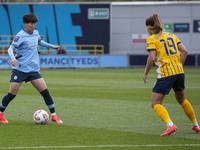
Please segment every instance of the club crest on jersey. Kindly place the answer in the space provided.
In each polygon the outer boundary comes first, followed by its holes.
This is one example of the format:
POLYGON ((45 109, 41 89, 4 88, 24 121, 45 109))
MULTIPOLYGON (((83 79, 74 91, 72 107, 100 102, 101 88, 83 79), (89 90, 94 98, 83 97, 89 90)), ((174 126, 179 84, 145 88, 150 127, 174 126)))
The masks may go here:
POLYGON ((17 42, 18 41, 20 37, 18 36, 16 36, 14 40, 14 42, 17 42))

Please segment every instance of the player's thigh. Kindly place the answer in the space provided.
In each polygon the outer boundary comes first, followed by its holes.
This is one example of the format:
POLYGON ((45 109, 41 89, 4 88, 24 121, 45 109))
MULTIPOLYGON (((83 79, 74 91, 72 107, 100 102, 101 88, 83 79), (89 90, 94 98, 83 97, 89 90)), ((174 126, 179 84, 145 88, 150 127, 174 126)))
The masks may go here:
POLYGON ((9 89, 9 93, 14 94, 12 95, 16 95, 18 91, 20 86, 22 83, 23 82, 17 83, 19 82, 11 82, 10 85, 9 89))
POLYGON ((43 90, 47 89, 47 88, 46 84, 43 78, 39 78, 39 79, 32 80, 30 81, 35 88, 40 92, 45 91, 43 90))

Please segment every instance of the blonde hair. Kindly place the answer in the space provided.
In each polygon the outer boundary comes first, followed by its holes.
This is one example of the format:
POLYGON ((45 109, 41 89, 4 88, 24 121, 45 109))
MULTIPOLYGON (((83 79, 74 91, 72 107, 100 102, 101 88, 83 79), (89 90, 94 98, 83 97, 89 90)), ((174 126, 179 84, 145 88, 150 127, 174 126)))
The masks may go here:
POLYGON ((145 24, 146 22, 146 26, 149 30, 153 31, 153 33, 157 34, 162 31, 164 30, 161 19, 160 18, 158 15, 159 14, 152 14, 154 15, 150 16, 147 18, 145 24))

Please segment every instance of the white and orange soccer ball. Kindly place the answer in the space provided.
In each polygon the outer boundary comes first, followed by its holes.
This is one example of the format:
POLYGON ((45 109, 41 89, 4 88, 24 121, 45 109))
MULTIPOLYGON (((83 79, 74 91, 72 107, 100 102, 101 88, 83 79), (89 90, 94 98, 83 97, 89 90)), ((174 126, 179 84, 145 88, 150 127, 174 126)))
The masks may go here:
POLYGON ((46 124, 48 122, 49 118, 49 117, 48 113, 44 110, 40 109, 42 110, 38 110, 34 113, 33 118, 34 122, 37 124, 46 124))

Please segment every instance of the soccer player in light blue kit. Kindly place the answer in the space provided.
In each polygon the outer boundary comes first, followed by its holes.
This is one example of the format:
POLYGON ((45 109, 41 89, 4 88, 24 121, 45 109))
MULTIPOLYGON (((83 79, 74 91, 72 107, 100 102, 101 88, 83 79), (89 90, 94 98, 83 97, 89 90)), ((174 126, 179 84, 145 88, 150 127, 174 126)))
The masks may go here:
POLYGON ((20 86, 23 82, 23 81, 27 82, 30 81, 34 87, 38 90, 43 97, 45 102, 49 109, 51 113, 51 120, 56 123, 58 124, 62 124, 62 122, 56 115, 55 110, 54 103, 50 95, 45 82, 41 75, 40 75, 38 71, 40 70, 39 59, 38 48, 37 50, 38 45, 55 49, 57 51, 61 49, 61 47, 57 45, 53 45, 42 41, 38 31, 36 30, 35 29, 38 19, 36 15, 32 13, 30 13, 23 16, 23 20, 25 28, 22 29, 15 37, 11 45, 8 50, 9 55, 11 59, 11 63, 13 67, 11 75, 9 92, 8 93, 3 99, 0 108, 0 122, 3 123, 8 123, 8 122, 5 118, 3 113, 11 100, 15 97, 18 91, 20 86), (15 57, 13 52, 14 48, 16 51, 16 57, 15 57))

